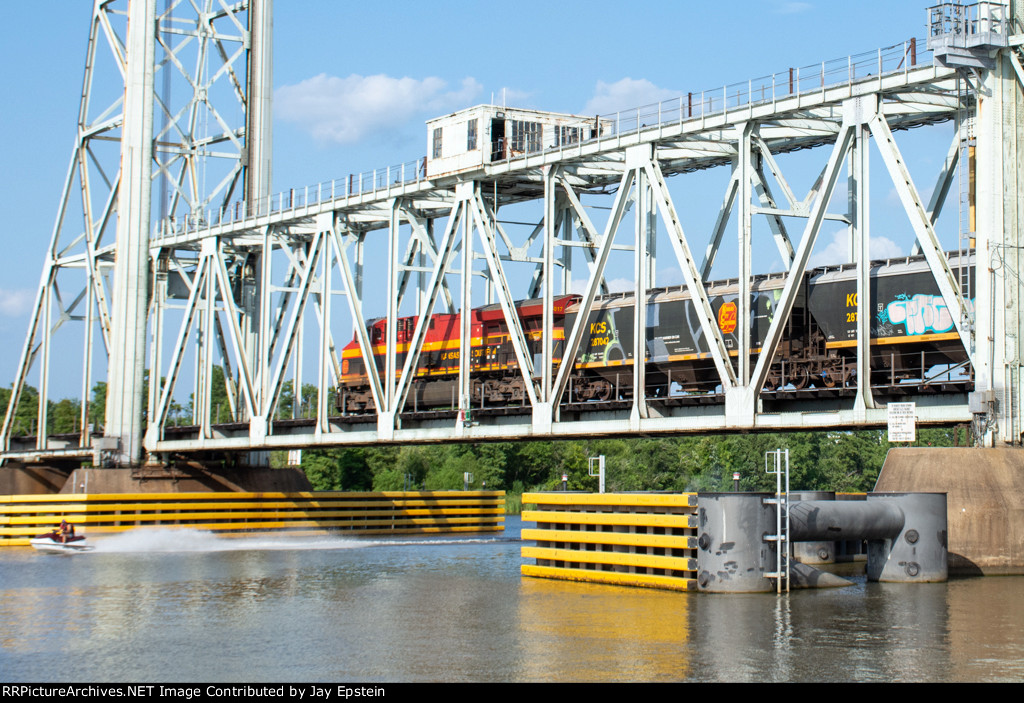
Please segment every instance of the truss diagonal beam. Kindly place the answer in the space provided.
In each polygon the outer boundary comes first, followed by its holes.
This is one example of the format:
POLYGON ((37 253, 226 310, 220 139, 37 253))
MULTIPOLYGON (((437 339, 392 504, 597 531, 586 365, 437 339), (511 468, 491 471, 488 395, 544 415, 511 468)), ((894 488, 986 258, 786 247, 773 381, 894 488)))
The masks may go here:
MULTIPOLYGON (((571 206, 577 225, 577 230, 581 240, 589 245, 583 249, 585 258, 591 266, 595 262, 596 255, 594 250, 596 246, 592 234, 598 231, 591 220, 574 189, 567 184, 563 182, 562 187, 568 202, 571 206)), ((600 284, 601 293, 606 295, 609 291, 607 281, 602 278, 600 284)))
POLYGON ((352 273, 345 247, 340 240, 338 221, 334 221, 330 226, 330 235, 334 243, 334 251, 337 258, 352 319, 356 337, 364 363, 370 388, 376 407, 381 408, 385 407, 384 393, 374 357, 374 352, 367 328, 366 320, 364 316, 359 288, 352 273))
POLYGON ((465 200, 456 200, 449 213, 433 268, 424 306, 419 315, 411 338, 409 342, 406 357, 396 392, 397 403, 396 409, 403 409, 416 370, 425 337, 437 298, 442 289, 447 289, 444 280, 450 258, 455 249, 456 235, 465 216, 465 200))
POLYGON ((302 274, 294 309, 288 323, 283 339, 285 345, 271 374, 268 402, 263 409, 261 420, 269 425, 273 411, 278 401, 286 369, 291 356, 301 320, 315 276, 315 270, 319 257, 323 254, 325 234, 319 227, 310 245, 305 267, 302 274))
POLYGON ((736 159, 734 160, 733 169, 723 201, 712 229, 711 236, 700 269, 701 279, 707 281, 715 261, 730 214, 734 205, 739 187, 739 172, 736 159))
MULTIPOLYGON (((794 194, 777 163, 767 144, 760 135, 756 133, 752 135, 752 144, 756 149, 764 165, 767 165, 768 169, 777 183, 778 183, 789 207, 794 208, 798 205, 794 194)), ((764 168, 763 165, 757 168, 763 179, 764 168)))
MULTIPOLYGON (((192 287, 173 350, 168 372, 165 378, 156 408, 155 417, 149 420, 145 445, 151 449, 162 436, 162 431, 167 419, 167 415, 184 354, 188 335, 194 321, 202 291, 205 287, 205 282, 210 266, 209 257, 201 257, 195 274, 192 287)), ((151 383, 158 383, 160 379, 151 379, 151 383)))
MULTIPOLYGON (((961 128, 959 124, 954 131, 946 157, 940 170, 928 204, 928 213, 930 222, 934 226, 940 215, 957 172, 957 168, 960 161, 960 153, 962 146, 961 128)), ((915 237, 912 254, 916 255, 921 253, 921 246, 915 237)))
POLYGON ((870 128, 922 249, 965 350, 973 359, 974 351, 972 322, 960 288, 939 242, 931 222, 887 123, 877 113, 869 122, 870 128))
POLYGON ((600 243, 584 294, 579 304, 579 309, 570 334, 566 342, 558 372, 553 385, 551 397, 555 404, 562 397, 584 333, 589 325, 589 318, 600 282, 604 276, 604 271, 616 232, 626 211, 627 205, 630 199, 630 190, 635 177, 635 169, 626 169, 623 173, 608 222, 600 243))
MULTIPOLYGON (((239 370, 242 391, 247 410, 250 416, 256 414, 255 393, 253 379, 253 374, 243 353, 244 345, 243 337, 238 320, 238 315, 234 308, 232 291, 227 272, 225 268, 223 243, 218 243, 216 258, 215 272, 221 298, 228 314, 229 327, 236 366, 239 370)), ((232 375, 225 370, 225 377, 229 379, 232 375)), ((224 360, 228 358, 227 354, 223 353, 224 360)))
POLYGON ((819 232, 843 162, 853 137, 854 126, 844 125, 834 146, 822 175, 822 187, 813 205, 780 298, 773 313, 773 317, 751 376, 749 386, 755 397, 763 387, 780 340, 784 326, 792 313, 797 294, 801 286, 808 259, 819 232))
POLYGON ((653 193, 664 220, 668 225, 671 242, 697 317, 723 385, 728 386, 735 386, 737 381, 735 372, 728 358, 728 353, 719 327, 715 324, 713 311, 699 270, 698 270, 668 191, 663 175, 657 161, 652 161, 644 167, 653 186, 653 193))
POLYGON ((553 251, 559 232, 562 228, 566 214, 564 201, 556 191, 553 183, 564 182, 564 174, 559 173, 560 169, 552 168, 545 178, 545 215, 541 222, 534 228, 524 245, 516 249, 516 256, 510 256, 509 259, 527 261, 527 251, 541 232, 546 233, 540 258, 534 260, 536 262, 527 294, 528 299, 541 297, 550 288, 546 285, 548 274, 553 276, 554 268, 553 251))
MULTIPOLYGON (((765 213, 768 219, 769 226, 774 238, 784 266, 788 270, 791 266, 794 253, 794 249, 785 225, 780 216, 774 213, 765 213)), ((753 185, 754 191, 763 207, 775 210, 776 202, 769 185, 760 166, 753 168, 754 181, 753 185)))
POLYGON ((504 315, 510 339, 524 382, 524 386, 532 406, 537 404, 537 396, 533 382, 534 371, 533 360, 528 352, 522 326, 514 300, 498 258, 494 231, 490 226, 490 215, 477 189, 470 203, 472 215, 477 227, 483 247, 483 254, 504 315))
MULTIPOLYGON (((422 219, 418 217, 406 203, 400 201, 399 207, 402 216, 410 225, 413 235, 410 239, 403 262, 399 280, 398 303, 400 308, 410 279, 410 273, 415 264, 416 257, 421 254, 426 254, 435 264, 438 255, 433 242, 429 235, 422 219)), ((455 309, 447 282, 443 282, 442 292, 449 312, 455 309)))

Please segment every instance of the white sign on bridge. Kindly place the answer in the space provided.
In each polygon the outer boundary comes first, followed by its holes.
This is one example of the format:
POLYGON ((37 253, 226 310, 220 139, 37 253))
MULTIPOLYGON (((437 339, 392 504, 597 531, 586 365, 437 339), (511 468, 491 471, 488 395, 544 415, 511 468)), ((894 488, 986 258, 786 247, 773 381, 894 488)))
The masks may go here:
POLYGON ((916 428, 915 423, 916 417, 915 402, 904 402, 900 403, 887 403, 888 432, 888 442, 913 442, 916 438, 916 428))

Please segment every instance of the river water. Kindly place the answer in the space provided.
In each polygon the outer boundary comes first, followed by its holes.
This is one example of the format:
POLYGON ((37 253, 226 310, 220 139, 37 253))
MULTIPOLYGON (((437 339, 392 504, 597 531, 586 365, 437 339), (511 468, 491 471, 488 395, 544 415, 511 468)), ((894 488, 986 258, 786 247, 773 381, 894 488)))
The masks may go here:
POLYGON ((0 682, 155 682, 669 681, 1024 681, 1024 577, 973 578, 928 585, 857 583, 846 589, 795 592, 787 596, 678 593, 530 579, 520 576, 519 518, 508 518, 505 535, 374 540, 294 537, 222 539, 206 533, 136 531, 98 541, 95 552, 70 556, 45 555, 19 548, 0 550, 0 682))

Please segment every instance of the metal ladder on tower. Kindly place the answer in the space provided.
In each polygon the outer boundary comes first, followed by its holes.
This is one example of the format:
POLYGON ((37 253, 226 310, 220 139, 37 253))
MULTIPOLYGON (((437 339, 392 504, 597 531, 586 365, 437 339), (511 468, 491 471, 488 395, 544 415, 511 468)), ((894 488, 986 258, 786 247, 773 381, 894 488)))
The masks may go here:
POLYGON ((788 450, 777 449, 765 454, 765 473, 776 475, 776 491, 774 497, 762 499, 765 504, 772 504, 776 506, 776 529, 775 534, 764 536, 765 541, 776 542, 776 560, 775 571, 763 574, 767 578, 776 580, 777 593, 790 592, 790 558, 791 546, 789 538, 789 459, 788 450), (768 468, 769 457, 774 457, 774 468, 768 468))
POLYGON ((970 267, 965 255, 973 248, 974 216, 973 210, 974 158, 975 139, 974 130, 974 97, 969 82, 961 75, 957 80, 959 108, 956 115, 956 122, 959 135, 959 145, 960 153, 957 163, 958 201, 958 248, 960 252, 957 275, 961 290, 965 298, 970 297, 969 286, 970 267))

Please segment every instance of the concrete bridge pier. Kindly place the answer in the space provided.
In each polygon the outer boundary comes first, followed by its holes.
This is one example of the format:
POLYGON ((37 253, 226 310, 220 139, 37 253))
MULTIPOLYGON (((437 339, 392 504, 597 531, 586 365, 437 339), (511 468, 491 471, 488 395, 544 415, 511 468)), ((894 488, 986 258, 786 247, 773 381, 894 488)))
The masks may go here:
POLYGON ((84 467, 79 464, 26 464, 0 467, 0 495, 162 493, 215 492, 295 492, 313 490, 302 470, 291 468, 274 468, 227 464, 220 461, 182 461, 177 463, 148 465, 134 468, 108 468, 84 467))
POLYGON ((1024 574, 1024 451, 1017 447, 990 448, 915 448, 890 449, 875 487, 876 491, 940 491, 947 495, 947 517, 949 536, 949 569, 951 573, 971 575, 1024 574))

